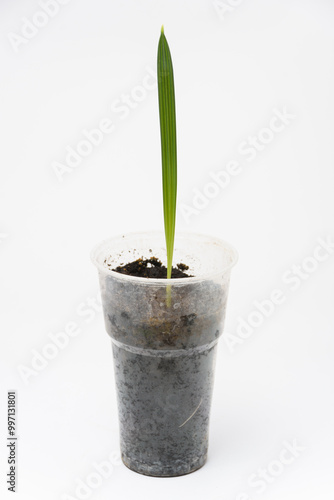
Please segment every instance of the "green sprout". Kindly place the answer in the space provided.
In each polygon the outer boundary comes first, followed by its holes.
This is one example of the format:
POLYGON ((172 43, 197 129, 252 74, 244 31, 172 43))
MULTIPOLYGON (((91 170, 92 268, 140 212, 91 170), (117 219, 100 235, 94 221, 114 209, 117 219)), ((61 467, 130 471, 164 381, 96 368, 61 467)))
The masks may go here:
MULTIPOLYGON (((175 99, 173 69, 171 56, 168 44, 162 26, 158 49, 157 66, 159 107, 161 142, 162 174, 164 223, 167 257, 167 278, 171 278, 174 246, 176 211, 177 183, 177 155, 175 99)), ((170 304, 170 287, 167 287, 167 303, 170 304)))

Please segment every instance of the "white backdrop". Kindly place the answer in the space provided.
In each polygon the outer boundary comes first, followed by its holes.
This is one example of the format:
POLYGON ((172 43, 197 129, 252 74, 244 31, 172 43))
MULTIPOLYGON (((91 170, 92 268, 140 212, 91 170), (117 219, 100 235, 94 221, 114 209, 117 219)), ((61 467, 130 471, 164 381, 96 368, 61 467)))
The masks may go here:
POLYGON ((0 1, 1 50, 1 186, 0 244, 1 276, 1 367, 0 464, 1 498, 12 498, 7 490, 7 390, 17 390, 17 500, 137 498, 239 500, 333 499, 333 302, 334 238, 333 219, 334 3, 330 0, 124 0, 16 0, 0 1), (100 308, 97 275, 89 259, 90 249, 102 239, 125 232, 163 228, 159 123, 155 71, 157 46, 162 23, 172 52, 176 87, 179 171, 177 229, 211 234, 231 242, 239 251, 239 262, 233 270, 225 331, 219 347, 210 432, 209 460, 201 470, 181 478, 157 479, 138 475, 119 463, 118 423, 110 341, 105 332, 100 308), (65 331, 68 345, 56 349, 54 335, 65 331), (104 468, 105 478, 95 468, 105 461, 104 468))

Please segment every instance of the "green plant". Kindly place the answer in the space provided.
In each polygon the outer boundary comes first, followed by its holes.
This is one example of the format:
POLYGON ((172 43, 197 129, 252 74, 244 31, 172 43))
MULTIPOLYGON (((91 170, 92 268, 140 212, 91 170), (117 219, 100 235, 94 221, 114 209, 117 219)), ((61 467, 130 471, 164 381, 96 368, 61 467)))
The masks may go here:
POLYGON ((157 67, 159 107, 161 142, 162 172, 163 198, 164 222, 167 256, 167 278, 171 278, 174 246, 176 211, 177 185, 177 153, 176 130, 175 98, 173 68, 171 56, 168 44, 162 27, 158 48, 157 67))

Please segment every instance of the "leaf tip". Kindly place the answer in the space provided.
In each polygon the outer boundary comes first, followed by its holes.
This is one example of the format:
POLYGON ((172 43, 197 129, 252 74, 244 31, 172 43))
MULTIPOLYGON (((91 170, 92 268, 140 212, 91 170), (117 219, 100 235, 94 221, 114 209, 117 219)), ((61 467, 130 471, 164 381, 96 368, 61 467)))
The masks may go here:
POLYGON ((161 30, 161 35, 164 35, 164 25, 162 25, 161 30))

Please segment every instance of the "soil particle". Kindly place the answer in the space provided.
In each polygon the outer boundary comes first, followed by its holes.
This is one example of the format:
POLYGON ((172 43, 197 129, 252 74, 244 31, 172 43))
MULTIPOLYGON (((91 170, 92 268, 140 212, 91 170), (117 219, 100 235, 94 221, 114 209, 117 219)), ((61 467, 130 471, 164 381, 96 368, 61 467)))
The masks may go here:
POLYGON ((189 269, 189 266, 186 265, 182 263, 178 263, 180 264, 177 264, 177 267, 180 271, 184 271, 189 269))

